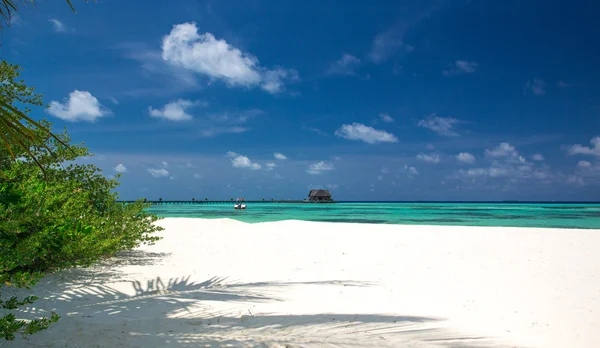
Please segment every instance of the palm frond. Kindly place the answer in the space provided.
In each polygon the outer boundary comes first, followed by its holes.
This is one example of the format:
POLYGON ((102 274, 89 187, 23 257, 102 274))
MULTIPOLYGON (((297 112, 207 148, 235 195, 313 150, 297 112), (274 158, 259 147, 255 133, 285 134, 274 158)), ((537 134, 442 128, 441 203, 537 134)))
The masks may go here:
MULTIPOLYGON (((0 30, 5 24, 10 26, 11 20, 15 13, 19 11, 18 4, 20 3, 25 5, 28 3, 35 4, 35 0, 0 0, 0 30)), ((65 0, 73 12, 76 13, 76 12, 71 0, 65 0)))

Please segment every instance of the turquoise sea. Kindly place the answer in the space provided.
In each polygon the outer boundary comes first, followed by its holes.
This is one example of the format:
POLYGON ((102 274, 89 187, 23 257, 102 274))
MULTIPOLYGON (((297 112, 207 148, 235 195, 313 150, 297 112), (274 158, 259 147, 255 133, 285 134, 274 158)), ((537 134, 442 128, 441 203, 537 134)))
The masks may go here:
POLYGON ((552 203, 421 203, 370 203, 301 204, 283 203, 247 203, 247 210, 233 210, 233 204, 172 204, 166 203, 152 206, 149 211, 163 217, 212 218, 230 218, 251 223, 287 220, 292 219, 310 221, 387 224, 451 225, 476 226, 498 226, 600 229, 600 204, 552 203))

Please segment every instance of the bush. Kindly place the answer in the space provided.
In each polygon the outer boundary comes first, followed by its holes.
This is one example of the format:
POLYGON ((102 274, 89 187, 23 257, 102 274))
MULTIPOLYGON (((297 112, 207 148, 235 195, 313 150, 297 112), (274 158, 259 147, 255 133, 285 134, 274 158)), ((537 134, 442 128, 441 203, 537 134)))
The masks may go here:
MULTIPOLYGON (((87 149, 79 145, 64 146, 71 141, 66 131, 57 137, 62 141, 56 140, 40 129, 29 128, 43 139, 43 143, 25 138, 20 139, 30 150, 10 153, 7 147, 0 147, 0 292, 6 286, 29 287, 47 273, 79 266, 89 266, 101 258, 110 256, 119 251, 130 249, 159 240, 152 233, 162 230, 153 223, 159 218, 143 211, 150 205, 140 200, 129 204, 118 202, 118 195, 112 191, 120 184, 114 179, 106 179, 96 166, 77 164, 77 158, 91 155, 87 149), (11 160, 14 155, 18 160, 11 160)), ((6 339, 13 339, 16 332, 28 334, 47 328, 50 323, 58 320, 58 315, 54 314, 48 319, 43 318, 29 322, 17 319, 12 312, 0 317, 0 335, 6 339)), ((2 76, 0 68, 0 80, 5 82, 0 87, 4 99, 6 95, 3 90, 33 92, 11 76, 2 76)), ((10 311, 33 302, 36 297, 29 297, 23 300, 12 298, 4 301, 0 299, 0 310, 10 311)), ((16 135, 0 130, 0 138, 9 139, 16 135)), ((51 123, 44 121, 43 125, 50 129, 51 123)))

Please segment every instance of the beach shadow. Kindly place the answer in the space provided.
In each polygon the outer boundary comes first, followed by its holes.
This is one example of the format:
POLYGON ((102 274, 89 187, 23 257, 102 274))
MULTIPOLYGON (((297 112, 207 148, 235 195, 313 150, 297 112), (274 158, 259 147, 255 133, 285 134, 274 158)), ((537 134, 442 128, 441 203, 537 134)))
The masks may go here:
POLYGON ((353 347, 503 347, 492 339, 455 331, 446 327, 444 318, 369 314, 327 313, 285 315, 253 312, 253 304, 283 301, 277 296, 288 286, 307 286, 369 287, 375 284, 368 282, 336 280, 299 282, 236 282, 223 277, 214 277, 201 282, 190 281, 190 276, 165 279, 159 277, 142 282, 125 279, 118 269, 107 269, 116 265, 148 265, 160 263, 164 255, 139 252, 134 254, 124 254, 114 259, 104 261, 90 268, 73 269, 48 276, 32 292, 40 297, 35 306, 23 309, 17 317, 48 315, 53 309, 57 309, 62 318, 48 330, 31 336, 26 340, 19 338, 11 346, 28 347, 48 346, 59 347, 79 347, 83 345, 91 347, 353 347), (128 257, 138 260, 123 260, 128 257))

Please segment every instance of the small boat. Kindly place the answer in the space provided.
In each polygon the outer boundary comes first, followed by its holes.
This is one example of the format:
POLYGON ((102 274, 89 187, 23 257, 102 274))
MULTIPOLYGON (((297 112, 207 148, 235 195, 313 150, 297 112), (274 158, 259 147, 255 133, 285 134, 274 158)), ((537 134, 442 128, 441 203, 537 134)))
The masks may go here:
POLYGON ((238 209, 242 210, 246 209, 246 204, 243 203, 243 199, 242 198, 241 202, 239 198, 234 205, 234 209, 238 209))

